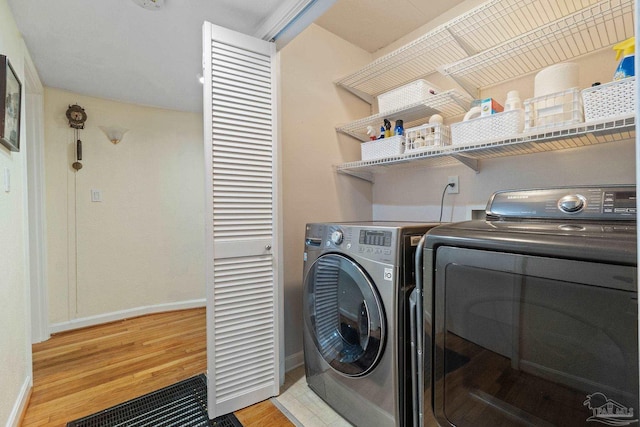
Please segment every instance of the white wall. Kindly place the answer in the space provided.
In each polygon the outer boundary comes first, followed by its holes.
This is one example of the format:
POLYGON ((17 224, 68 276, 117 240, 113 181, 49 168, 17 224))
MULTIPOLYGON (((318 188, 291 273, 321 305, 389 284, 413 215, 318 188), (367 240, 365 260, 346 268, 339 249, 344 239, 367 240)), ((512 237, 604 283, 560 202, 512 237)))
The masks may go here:
POLYGON ((27 197, 26 186, 26 152, 29 146, 25 133, 25 84, 24 64, 28 57, 28 53, 18 31, 11 11, 6 0, 0 0, 0 53, 8 57, 23 85, 22 99, 21 142, 23 148, 17 153, 0 146, 0 224, 0 425, 16 425, 21 410, 26 401, 27 392, 31 384, 31 354, 29 324, 29 278, 27 213, 26 204, 27 197), (11 187, 9 193, 4 190, 4 170, 9 170, 11 187))
POLYGON ((335 173, 333 166, 351 160, 360 154, 360 144, 351 138, 338 136, 335 131, 335 125, 371 115, 370 106, 337 86, 333 82, 368 63, 372 59, 369 54, 313 24, 280 51, 281 85, 281 131, 283 176, 285 325, 285 349, 287 369, 302 362, 302 272, 305 224, 311 222, 371 220, 371 189, 368 183, 335 173))
POLYGON ((48 257, 50 316, 53 332, 143 313, 204 304, 204 181, 201 115, 133 105, 88 97, 47 87, 45 94, 45 141, 48 257), (71 166, 75 159, 75 138, 65 116, 68 105, 76 103, 84 107, 89 118, 79 136, 83 145, 83 168, 76 172, 71 166), (117 126, 129 129, 120 143, 114 146, 98 126, 117 126), (102 202, 91 202, 91 189, 102 191, 102 202))

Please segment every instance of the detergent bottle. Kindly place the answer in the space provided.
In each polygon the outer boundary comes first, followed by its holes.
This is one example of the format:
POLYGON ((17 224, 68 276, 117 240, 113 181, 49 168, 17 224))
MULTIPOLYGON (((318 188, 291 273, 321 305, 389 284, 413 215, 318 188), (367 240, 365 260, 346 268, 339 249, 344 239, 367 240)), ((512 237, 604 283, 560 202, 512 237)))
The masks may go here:
POLYGON ((616 60, 619 60, 622 54, 623 57, 618 66, 614 74, 613 80, 615 81, 634 76, 635 75, 634 68, 635 44, 635 36, 628 39, 613 46, 613 49, 617 51, 616 60))

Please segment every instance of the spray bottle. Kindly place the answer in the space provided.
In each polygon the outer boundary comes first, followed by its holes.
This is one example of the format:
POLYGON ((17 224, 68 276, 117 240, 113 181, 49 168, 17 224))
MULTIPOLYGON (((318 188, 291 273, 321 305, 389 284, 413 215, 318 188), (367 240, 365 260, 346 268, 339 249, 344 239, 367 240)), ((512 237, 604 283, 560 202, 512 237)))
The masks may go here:
POLYGON ((615 81, 634 76, 635 75, 634 68, 635 44, 635 36, 628 39, 613 46, 613 49, 616 50, 616 60, 619 60, 622 54, 623 57, 618 66, 614 74, 613 80, 615 81))

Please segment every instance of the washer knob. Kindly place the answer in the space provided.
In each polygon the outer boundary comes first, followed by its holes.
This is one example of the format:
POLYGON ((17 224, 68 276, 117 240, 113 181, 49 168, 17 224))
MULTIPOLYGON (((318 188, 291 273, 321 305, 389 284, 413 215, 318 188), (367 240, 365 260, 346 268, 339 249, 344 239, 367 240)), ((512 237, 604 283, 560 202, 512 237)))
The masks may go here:
POLYGON ((343 242, 344 236, 342 231, 341 230, 337 230, 332 233, 330 238, 331 242, 335 244, 335 245, 339 245, 343 242))
POLYGON ((584 209, 586 203, 586 199, 580 195, 568 195, 561 198, 558 202, 558 208, 562 211, 566 213, 575 213, 579 212, 584 209))

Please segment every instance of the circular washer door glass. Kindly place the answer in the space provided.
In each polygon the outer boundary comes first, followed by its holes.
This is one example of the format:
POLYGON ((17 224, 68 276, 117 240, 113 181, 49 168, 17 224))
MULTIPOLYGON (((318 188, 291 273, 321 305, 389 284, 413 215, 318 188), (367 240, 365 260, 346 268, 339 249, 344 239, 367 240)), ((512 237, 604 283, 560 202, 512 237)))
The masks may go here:
POLYGON ((347 376, 358 376, 365 375, 376 365, 382 354, 385 332, 384 314, 376 289, 363 269, 349 258, 336 254, 326 254, 321 256, 314 262, 305 279, 304 288, 305 301, 304 314, 306 326, 310 331, 317 349, 327 363, 337 372, 347 376))

